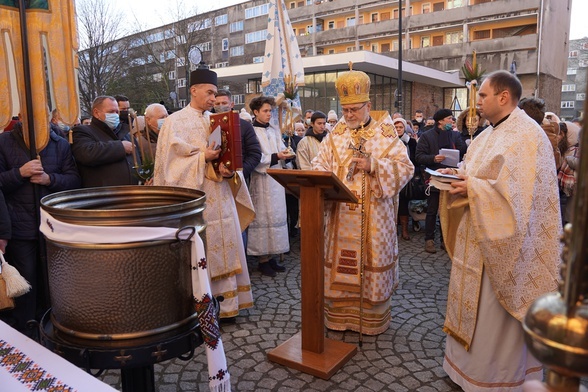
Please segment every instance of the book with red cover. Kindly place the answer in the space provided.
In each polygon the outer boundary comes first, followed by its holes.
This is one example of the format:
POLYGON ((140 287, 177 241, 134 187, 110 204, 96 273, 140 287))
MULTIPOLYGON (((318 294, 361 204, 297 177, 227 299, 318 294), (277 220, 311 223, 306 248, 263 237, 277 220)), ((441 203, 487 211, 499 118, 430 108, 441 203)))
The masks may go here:
POLYGON ((214 131, 219 125, 221 129, 221 152, 219 158, 213 161, 214 168, 218 171, 218 166, 222 161, 229 170, 239 170, 243 168, 242 150, 240 124, 240 118, 237 111, 230 111, 230 112, 210 114, 210 132, 214 131))

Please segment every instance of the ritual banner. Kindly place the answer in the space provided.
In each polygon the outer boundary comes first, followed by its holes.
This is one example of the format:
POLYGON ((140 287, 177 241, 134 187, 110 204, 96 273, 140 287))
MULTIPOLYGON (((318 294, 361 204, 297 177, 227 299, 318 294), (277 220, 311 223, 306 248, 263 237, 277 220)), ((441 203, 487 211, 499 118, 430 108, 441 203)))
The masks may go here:
POLYGON ((304 86, 304 71, 302 59, 296 38, 283 0, 270 0, 265 55, 262 77, 262 91, 264 96, 270 96, 276 99, 277 108, 273 111, 270 123, 274 128, 280 129, 283 134, 294 128, 294 123, 301 114, 300 100, 297 91, 298 86, 304 86))
POLYGON ((49 117, 51 109, 58 109, 65 124, 73 125, 79 114, 77 71, 78 66, 77 53, 78 47, 74 1, 70 0, 30 0, 24 12, 24 0, 0 0, 0 94, 6 104, 0 105, 0 129, 4 129, 14 115, 20 115, 24 125, 24 136, 28 147, 32 136, 37 153, 45 147, 49 139, 49 117))

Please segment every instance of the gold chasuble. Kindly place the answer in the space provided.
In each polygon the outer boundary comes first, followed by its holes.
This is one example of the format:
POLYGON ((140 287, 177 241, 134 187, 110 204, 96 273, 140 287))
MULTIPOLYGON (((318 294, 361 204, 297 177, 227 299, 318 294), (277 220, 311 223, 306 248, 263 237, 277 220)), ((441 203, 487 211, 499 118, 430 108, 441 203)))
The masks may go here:
POLYGON ((495 128, 490 126, 479 135, 470 146, 460 173, 468 176, 468 198, 450 195, 445 191, 441 192, 440 216, 447 250, 452 260, 452 265, 444 330, 468 350, 476 342, 474 333, 479 315, 483 273, 487 275, 496 299, 505 310, 518 321, 522 320, 531 304, 539 295, 557 290, 559 276, 561 223, 557 180, 551 145, 542 129, 517 107, 507 119, 495 128))
POLYGON ((388 113, 371 111, 372 118, 366 126, 357 130, 348 129, 344 118, 340 121, 329 135, 321 143, 317 157, 312 162, 314 170, 333 171, 359 199, 359 204, 347 203, 327 203, 325 257, 325 297, 326 327, 335 330, 360 330, 360 309, 363 308, 363 319, 362 333, 373 335, 384 332, 390 324, 391 295, 398 284, 398 254, 396 230, 396 217, 398 193, 413 175, 414 167, 408 157, 406 148, 397 135, 391 119, 388 113), (357 172, 350 180, 346 179, 354 150, 349 145, 358 146, 362 137, 364 150, 371 155, 371 173, 365 173, 365 200, 361 200, 362 190, 362 171, 357 172), (365 221, 363 266, 361 265, 362 237, 361 203, 364 203, 365 221), (361 270, 364 274, 362 287, 361 270), (364 305, 360 306, 362 296, 364 305))

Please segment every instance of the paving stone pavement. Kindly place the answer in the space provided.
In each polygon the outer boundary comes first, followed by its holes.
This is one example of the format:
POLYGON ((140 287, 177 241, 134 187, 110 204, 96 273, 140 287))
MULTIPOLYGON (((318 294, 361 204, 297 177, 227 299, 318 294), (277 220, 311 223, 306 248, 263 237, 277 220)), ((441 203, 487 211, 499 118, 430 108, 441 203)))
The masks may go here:
MULTIPOLYGON (((257 263, 252 259, 248 261, 255 303, 255 308, 241 312, 235 324, 221 324, 225 349, 233 391, 310 391, 331 392, 408 391, 439 392, 462 391, 446 375, 442 368, 445 335, 442 328, 445 313, 450 266, 450 259, 440 248, 435 255, 424 252, 424 229, 417 233, 411 232, 412 241, 399 240, 400 266, 400 284, 392 299, 392 323, 388 331, 378 336, 363 336, 363 347, 328 381, 267 361, 266 353, 300 331, 301 324, 299 242, 297 238, 293 241, 291 252, 283 257, 287 272, 278 274, 276 278, 262 276, 257 270, 257 263)), ((155 364, 156 389, 161 392, 192 391, 208 391, 206 356, 203 348, 199 348, 189 362, 176 359, 155 364)), ((326 331, 327 338, 358 344, 359 333, 326 331)), ((100 378, 114 388, 121 389, 120 372, 112 370, 104 373, 100 378)))

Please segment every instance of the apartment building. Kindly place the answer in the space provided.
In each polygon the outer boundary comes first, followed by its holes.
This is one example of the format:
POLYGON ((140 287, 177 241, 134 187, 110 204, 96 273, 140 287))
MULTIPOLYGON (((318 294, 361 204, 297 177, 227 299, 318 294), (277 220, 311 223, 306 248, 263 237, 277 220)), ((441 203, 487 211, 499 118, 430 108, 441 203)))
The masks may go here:
POLYGON ((587 90, 588 76, 588 37, 583 39, 573 40, 570 41, 568 57, 567 74, 566 80, 563 82, 561 91, 561 116, 567 120, 571 120, 577 117, 584 118, 585 103, 587 90))
MULTIPOLYGON (((304 58, 306 86, 300 90, 303 108, 326 110, 339 108, 334 85, 338 73, 347 70, 347 58, 361 61, 354 69, 368 71, 374 85, 375 108, 393 111, 398 78, 398 54, 402 44, 403 72, 403 111, 407 116, 419 107, 430 116, 438 107, 450 107, 457 111, 467 107, 467 90, 458 70, 475 49, 479 65, 488 72, 500 69, 516 72, 524 87, 524 96, 534 95, 545 99, 549 108, 559 113, 562 81, 566 79, 566 59, 569 53, 568 36, 570 18, 571 0, 408 0, 400 1, 377 0, 284 0, 304 58), (402 35, 397 31, 402 14, 402 35)), ((198 15, 188 19, 199 22, 197 28, 203 38, 196 44, 203 52, 204 60, 218 70, 221 85, 236 93, 235 101, 238 107, 243 105, 254 95, 259 94, 269 8, 268 0, 251 0, 225 8, 198 15)), ((186 104, 186 89, 178 90, 177 85, 185 85, 186 79, 182 81, 170 79, 170 90, 178 97, 178 106, 186 104)), ((166 60, 188 68, 186 52, 182 61, 165 56, 166 60)), ((162 26, 151 33, 169 31, 170 26, 162 26)), ((180 69, 172 76, 189 74, 187 69, 180 69)), ((136 45, 134 53, 141 53, 141 45, 136 45)))

